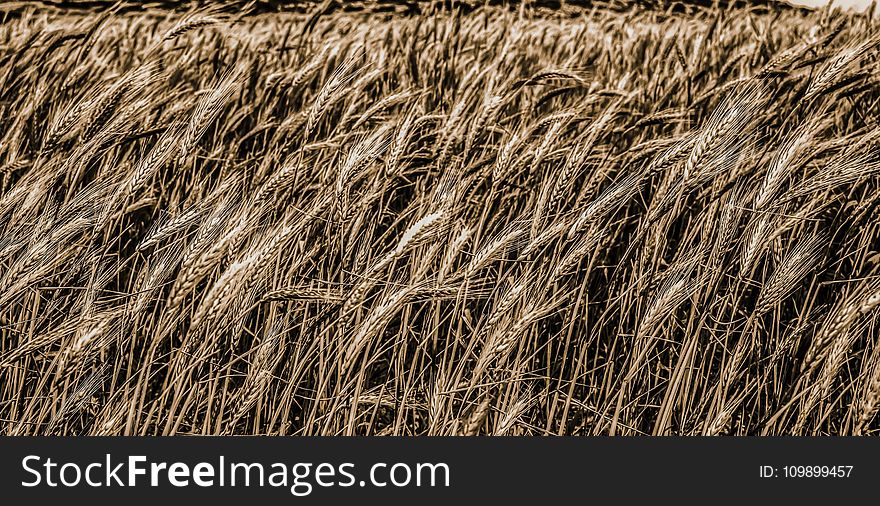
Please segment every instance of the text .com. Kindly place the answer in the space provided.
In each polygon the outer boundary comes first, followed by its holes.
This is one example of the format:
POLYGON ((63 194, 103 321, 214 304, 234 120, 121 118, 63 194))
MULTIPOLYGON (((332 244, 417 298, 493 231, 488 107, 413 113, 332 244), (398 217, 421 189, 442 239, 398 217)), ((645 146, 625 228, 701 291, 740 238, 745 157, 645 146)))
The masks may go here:
POLYGON ((144 455, 130 455, 125 458, 114 458, 107 454, 103 460, 86 463, 60 462, 33 454, 22 458, 22 468, 26 477, 20 482, 23 487, 153 487, 169 485, 176 487, 284 487, 297 497, 308 496, 317 488, 346 487, 450 487, 450 468, 444 463, 389 463, 379 462, 360 470, 352 463, 286 463, 232 462, 221 456, 214 462, 185 463, 152 461, 144 455))

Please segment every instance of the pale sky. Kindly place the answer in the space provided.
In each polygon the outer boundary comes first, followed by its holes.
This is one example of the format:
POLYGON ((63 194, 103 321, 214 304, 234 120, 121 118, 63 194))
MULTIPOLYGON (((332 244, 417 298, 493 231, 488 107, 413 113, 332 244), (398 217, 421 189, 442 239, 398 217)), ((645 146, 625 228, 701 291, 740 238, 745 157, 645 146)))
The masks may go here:
MULTIPOLYGON (((834 4, 843 7, 850 7, 856 10, 861 11, 870 6, 871 0, 834 0, 834 4)), ((788 0, 790 3, 811 6, 821 6, 827 4, 829 0, 788 0)))

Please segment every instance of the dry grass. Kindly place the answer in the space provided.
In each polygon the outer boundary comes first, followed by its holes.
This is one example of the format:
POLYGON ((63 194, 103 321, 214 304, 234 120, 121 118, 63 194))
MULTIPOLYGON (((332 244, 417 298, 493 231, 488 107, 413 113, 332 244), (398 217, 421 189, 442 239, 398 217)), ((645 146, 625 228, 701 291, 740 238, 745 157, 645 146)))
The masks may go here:
POLYGON ((880 144, 877 27, 868 17, 823 13, 702 10, 687 16, 648 10, 555 12, 485 7, 465 14, 441 10, 408 16, 340 12, 312 18, 291 14, 233 16, 221 9, 185 14, 156 11, 81 15, 21 7, 0 26, 0 425, 4 434, 871 434, 880 430, 880 347, 877 316, 880 303, 880 144))

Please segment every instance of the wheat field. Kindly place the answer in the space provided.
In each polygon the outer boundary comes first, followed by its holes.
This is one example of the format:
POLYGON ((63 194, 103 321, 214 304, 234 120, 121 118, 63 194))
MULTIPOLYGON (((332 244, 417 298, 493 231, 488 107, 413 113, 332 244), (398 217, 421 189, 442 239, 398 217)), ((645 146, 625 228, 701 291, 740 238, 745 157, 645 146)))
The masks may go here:
POLYGON ((502 7, 332 10, 326 2, 303 13, 260 13, 237 9, 58 10, 23 3, 3 12, 0 33, 0 431, 6 435, 258 434, 281 435, 867 435, 880 431, 880 223, 879 27, 870 15, 749 7, 675 9, 502 7))

